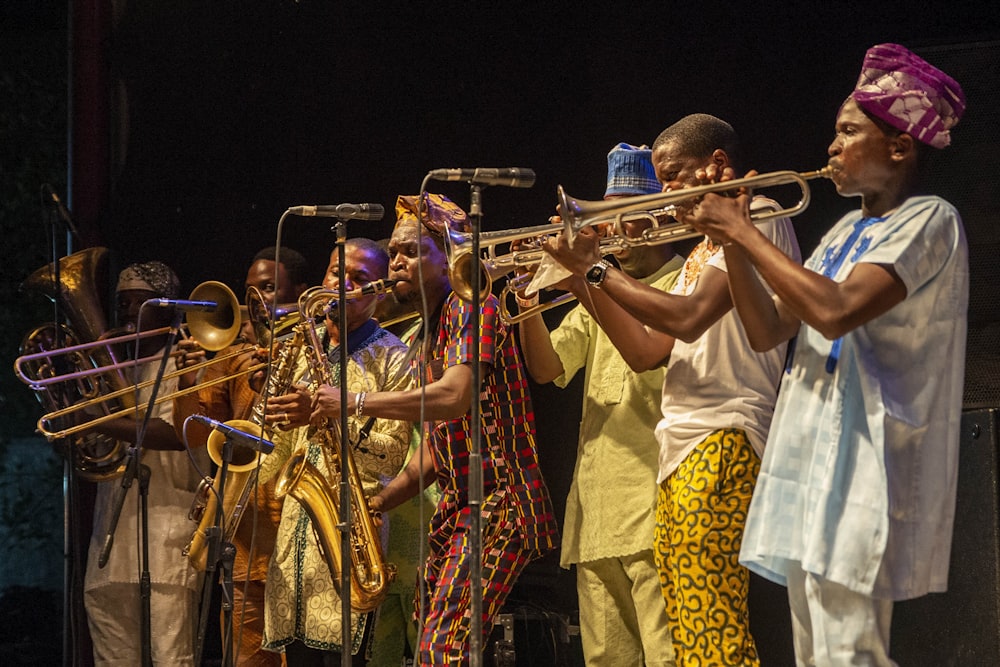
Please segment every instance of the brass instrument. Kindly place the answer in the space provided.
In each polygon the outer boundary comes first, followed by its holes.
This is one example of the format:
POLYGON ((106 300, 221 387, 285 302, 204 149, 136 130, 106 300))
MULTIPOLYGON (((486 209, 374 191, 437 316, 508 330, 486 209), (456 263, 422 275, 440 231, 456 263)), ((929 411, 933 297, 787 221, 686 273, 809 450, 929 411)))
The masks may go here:
POLYGON ((576 297, 569 292, 565 292, 545 302, 523 310, 513 314, 508 306, 510 298, 525 289, 529 281, 527 273, 513 277, 507 281, 499 297, 499 318, 505 325, 510 326, 521 322, 533 316, 564 304, 574 301, 576 297))
MULTIPOLYGON (((130 398, 138 391, 152 385, 154 381, 134 383, 124 377, 123 370, 135 370, 142 364, 161 361, 160 354, 133 360, 119 361, 112 350, 122 345, 130 345, 138 339, 169 333, 169 326, 136 334, 130 333, 49 351, 43 351, 21 356, 15 362, 15 372, 20 379, 38 392, 49 392, 51 386, 69 382, 102 384, 101 391, 95 391, 83 400, 45 414, 38 421, 37 430, 50 441, 80 434, 108 421, 128 416, 137 416, 139 411, 130 398), (60 355, 80 355, 93 358, 95 363, 74 372, 59 374, 52 372, 40 377, 30 369, 39 364, 52 368, 58 366, 60 355), (58 426, 66 416, 77 422, 63 428, 58 426), (96 417, 92 411, 101 412, 96 417)), ((191 300, 210 300, 221 304, 214 312, 193 312, 188 314, 186 327, 204 348, 211 351, 219 351, 233 343, 239 331, 238 303, 232 291, 222 283, 207 280, 191 292, 191 300)), ((165 374, 163 380, 198 371, 242 353, 235 351, 165 374)), ((154 405, 230 379, 222 376, 207 384, 197 385, 157 397, 154 405)), ((265 363, 243 369, 240 373, 251 373, 263 368, 265 363)))
MULTIPOLYGON (((296 365, 304 340, 304 325, 299 320, 298 314, 283 314, 280 306, 272 314, 258 289, 251 285, 246 294, 247 308, 259 345, 270 347, 271 333, 271 319, 275 317, 274 337, 285 334, 288 328, 292 328, 290 340, 276 341, 281 347, 269 377, 264 396, 277 396, 286 393, 291 385, 296 365)), ((223 541, 231 543, 257 483, 260 465, 267 456, 246 448, 233 448, 222 500, 223 541)), ((204 571, 207 565, 208 529, 214 526, 218 504, 219 471, 215 479, 204 479, 196 493, 189 518, 200 523, 182 552, 197 570, 204 571)), ((225 421, 227 425, 250 434, 270 438, 273 430, 265 425, 265 400, 259 400, 253 405, 249 419, 236 419, 225 421)), ((226 437, 217 430, 212 430, 206 444, 209 456, 218 467, 223 463, 222 451, 226 437)))
MULTIPOLYGON (((563 231, 571 244, 577 233, 583 228, 617 219, 621 216, 667 206, 675 206, 683 202, 699 198, 705 194, 725 192, 742 188, 771 187, 791 184, 798 185, 802 193, 796 205, 780 209, 754 212, 750 217, 755 223, 779 217, 789 217, 797 215, 806 209, 810 200, 810 191, 807 181, 818 177, 831 178, 832 170, 829 166, 818 170, 806 172, 777 171, 754 176, 676 190, 613 200, 587 201, 573 199, 566 194, 562 187, 558 187, 559 210, 563 223, 563 231)), ((688 225, 679 224, 650 229, 642 240, 646 244, 666 243, 701 235, 688 225)), ((641 244, 637 238, 633 244, 641 244)))
POLYGON ((479 233, 480 250, 486 249, 486 257, 474 258, 472 252, 473 236, 472 232, 459 232, 449 231, 445 236, 445 248, 448 264, 448 273, 452 288, 459 297, 467 301, 474 300, 471 285, 472 271, 478 268, 481 272, 480 291, 480 299, 484 299, 491 293, 494 280, 521 267, 536 263, 538 260, 521 262, 516 252, 497 257, 495 250, 496 246, 514 241, 541 237, 553 234, 553 227, 550 223, 531 227, 479 233))
MULTIPOLYGON (((107 329, 104 308, 99 297, 98 287, 107 277, 107 248, 95 247, 76 252, 59 260, 59 285, 55 286, 55 276, 51 264, 34 271, 22 284, 21 288, 41 293, 53 300, 58 300, 72 326, 50 323, 41 325, 26 335, 21 344, 20 357, 15 365, 16 372, 31 387, 46 410, 53 411, 90 399, 128 384, 119 372, 82 376, 65 373, 66 369, 86 370, 95 366, 107 366, 114 362, 107 348, 100 347, 82 350, 79 341, 96 341, 107 329)), ((123 473, 127 444, 97 433, 67 437, 68 453, 78 474, 85 479, 99 481, 111 479, 123 473)), ((118 408, 134 407, 133 394, 119 397, 118 408)))
MULTIPOLYGON (((600 240, 600 255, 614 254, 626 248, 665 244, 702 236, 694 227, 672 220, 678 205, 709 193, 718 193, 742 188, 769 187, 798 184, 802 193, 796 205, 776 210, 754 211, 750 217, 755 223, 775 218, 797 215, 806 209, 810 200, 810 190, 807 181, 816 178, 831 178, 831 167, 809 172, 779 171, 690 188, 612 200, 587 201, 571 199, 559 185, 558 193, 562 232, 572 242, 578 232, 585 227, 611 224, 612 234, 600 240), (637 237, 629 237, 624 230, 624 223, 636 220, 648 220, 652 224, 637 237)), ((515 241, 555 236, 551 225, 535 226, 480 234, 480 244, 487 254, 479 260, 481 279, 480 297, 485 298, 492 290, 492 283, 498 277, 541 261, 544 251, 539 248, 512 251, 504 255, 496 255, 496 245, 515 241)), ((453 233, 446 236, 446 249, 452 288, 463 299, 472 300, 471 273, 473 266, 471 233, 453 233)), ((511 278, 501 294, 500 318, 507 324, 514 324, 572 299, 572 295, 565 295, 512 316, 506 304, 511 293, 523 290, 526 284, 511 278)))
MULTIPOLYGON (((310 439, 320 446, 330 475, 340 480, 343 465, 348 466, 350 505, 350 580, 351 584, 350 603, 354 612, 365 613, 375 610, 385 598, 389 583, 395 578, 395 567, 385 562, 379 532, 368 507, 360 476, 350 449, 346 450, 346 461, 342 461, 339 423, 324 419, 321 424, 310 425, 310 439)), ((340 498, 319 469, 307 460, 305 452, 298 452, 289 459, 278 474, 274 495, 279 498, 289 495, 301 504, 309 516, 320 548, 337 589, 341 594, 342 559, 340 521, 340 498)), ((323 288, 312 288, 300 297, 300 313, 306 335, 304 350, 310 369, 313 390, 323 384, 334 385, 314 322, 330 309, 332 300, 336 298, 336 291, 323 288)))
MULTIPOLYGON (((520 269, 536 265, 547 256, 538 245, 497 254, 497 246, 524 240, 536 240, 557 235, 561 228, 551 224, 481 233, 480 238, 481 251, 485 250, 485 256, 480 258, 479 265, 481 273, 480 298, 484 299, 491 293, 494 280, 520 269)), ((617 253, 628 247, 653 244, 646 240, 655 232, 663 237, 657 243, 666 243, 697 235, 671 236, 658 230, 671 228, 662 221, 674 214, 674 206, 647 211, 639 211, 623 215, 607 216, 593 220, 589 224, 609 224, 613 226, 612 234, 603 238, 600 243, 602 256, 617 253), (627 236, 623 228, 623 223, 648 219, 652 224, 643 237, 634 239, 627 236)), ((474 265, 472 253, 472 233, 451 232, 446 237, 446 250, 451 286, 458 296, 467 301, 472 301, 471 276, 474 265)), ((528 311, 513 316, 505 304, 512 293, 522 291, 528 284, 515 276, 508 280, 500 295, 500 319, 507 324, 512 324, 576 298, 568 293, 528 311)))

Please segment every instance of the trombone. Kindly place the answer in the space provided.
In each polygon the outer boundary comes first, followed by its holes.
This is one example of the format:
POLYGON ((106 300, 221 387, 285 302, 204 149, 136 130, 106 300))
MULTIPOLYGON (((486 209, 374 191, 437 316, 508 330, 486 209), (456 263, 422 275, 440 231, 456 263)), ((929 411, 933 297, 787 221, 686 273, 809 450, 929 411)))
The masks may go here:
MULTIPOLYGON (((151 386, 154 381, 131 383, 125 381, 122 371, 129 368, 137 369, 140 365, 161 360, 161 355, 153 355, 133 360, 121 361, 110 351, 112 347, 170 333, 169 326, 143 332, 129 333, 87 343, 21 356, 15 362, 15 375, 35 391, 48 391, 51 385, 97 376, 116 376, 119 381, 108 383, 118 389, 42 415, 37 424, 38 432, 51 441, 77 434, 111 420, 141 413, 141 408, 131 406, 116 410, 109 409, 104 404, 151 386), (40 377, 31 370, 39 367, 50 368, 57 367, 56 359, 61 355, 104 358, 101 353, 106 353, 111 362, 74 372, 40 377), (86 411, 92 408, 100 408, 106 412, 61 430, 53 430, 52 423, 59 418, 86 411)), ((191 294, 191 300, 210 300, 218 302, 219 306, 212 312, 193 312, 188 314, 186 327, 205 349, 212 351, 223 350, 234 342, 240 327, 239 305, 233 292, 221 282, 209 281, 199 285, 191 294)), ((163 379, 178 377, 183 374, 196 371, 244 352, 239 350, 164 375, 163 379)), ((154 405, 228 379, 230 375, 212 381, 158 397, 154 405)), ((253 372, 263 365, 250 368, 240 372, 253 372)))
MULTIPOLYGON (((116 356, 111 353, 111 363, 68 374, 35 377, 29 369, 31 364, 41 361, 51 368, 57 365, 51 361, 59 355, 81 354, 88 355, 92 350, 107 349, 130 344, 147 339, 168 334, 171 327, 162 327, 139 332, 128 332, 86 343, 20 356, 15 360, 14 369, 18 378, 34 390, 43 390, 50 385, 108 373, 160 360, 160 354, 127 361, 116 361, 116 356)), ((191 294, 190 300, 208 300, 221 302, 216 311, 203 312, 195 311, 188 314, 185 327, 207 351, 220 351, 235 341, 240 324, 234 314, 239 308, 234 295, 223 283, 208 281, 199 285, 191 294)))
MULTIPOLYGON (((189 313, 187 327, 192 335, 207 351, 219 351, 231 345, 236 339, 241 322, 235 315, 240 309, 234 294, 224 284, 210 281, 195 288, 190 300, 228 301, 217 309, 217 313, 189 313)), ((56 354, 85 353, 90 350, 135 341, 137 334, 128 334, 117 337, 20 357, 15 361, 15 370, 19 378, 34 389, 43 390, 49 385, 122 370, 160 359, 159 355, 121 362, 117 361, 78 372, 36 379, 21 371, 23 366, 44 357, 50 362, 56 354)), ((38 431, 50 441, 70 436, 115 419, 140 412, 139 407, 107 412, 61 430, 52 429, 54 420, 83 411, 151 386, 154 380, 129 385, 102 395, 43 415, 37 422, 38 431)), ((282 315, 279 307, 272 315, 257 290, 251 287, 247 294, 248 310, 260 341, 269 337, 267 323, 258 320, 269 315, 277 318, 275 341, 279 339, 278 326, 282 334, 299 319, 294 315, 282 315)), ((232 373, 157 397, 154 405, 263 369, 269 362, 261 362, 232 373)), ((199 371, 212 365, 246 353, 246 349, 238 349, 163 375, 164 380, 199 371)), ((300 297, 299 304, 325 296, 331 297, 325 306, 313 314, 317 317, 325 315, 328 310, 336 307, 337 291, 321 287, 312 287, 300 297)), ((395 281, 379 280, 346 292, 349 300, 390 290, 395 281)), ((139 338, 168 334, 169 327, 138 333, 139 338)))

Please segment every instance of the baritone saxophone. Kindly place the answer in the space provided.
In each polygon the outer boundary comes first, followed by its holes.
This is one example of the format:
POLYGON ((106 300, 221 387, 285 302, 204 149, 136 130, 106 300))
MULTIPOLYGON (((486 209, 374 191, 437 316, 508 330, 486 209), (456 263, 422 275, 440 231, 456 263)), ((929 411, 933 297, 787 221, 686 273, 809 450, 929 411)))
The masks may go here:
MULTIPOLYGON (((322 423, 311 427, 310 441, 319 444, 334 484, 314 465, 307 460, 305 451, 299 450, 288 460, 278 474, 275 490, 276 497, 290 496, 302 505, 311 520, 318 544, 340 595, 343 557, 341 542, 340 507, 339 481, 342 476, 342 464, 348 468, 351 519, 350 524, 350 604, 355 613, 366 613, 374 610, 381 604, 396 573, 395 565, 385 563, 380 533, 369 510, 360 475, 349 447, 345 462, 341 460, 339 424, 325 418, 322 423)), ((335 385, 313 322, 337 295, 333 290, 313 288, 300 297, 300 315, 306 335, 303 351, 311 372, 313 390, 324 384, 335 385)))

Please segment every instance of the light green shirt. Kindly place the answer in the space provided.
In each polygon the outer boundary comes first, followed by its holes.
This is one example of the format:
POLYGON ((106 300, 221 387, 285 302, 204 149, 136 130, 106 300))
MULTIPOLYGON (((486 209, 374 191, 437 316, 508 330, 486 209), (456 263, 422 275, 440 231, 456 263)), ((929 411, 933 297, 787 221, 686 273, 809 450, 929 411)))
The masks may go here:
MULTIPOLYGON (((561 565, 568 568, 570 564, 633 554, 652 548, 656 499, 659 446, 653 429, 661 417, 660 402, 664 372, 662 368, 642 373, 632 371, 607 336, 583 307, 578 304, 551 334, 551 342, 562 363, 564 374, 554 381, 557 386, 566 387, 581 368, 585 368, 584 396, 575 469, 567 501, 562 534, 561 565)), ((683 258, 676 257, 654 274, 640 281, 665 292, 672 288, 683 263, 683 258)))

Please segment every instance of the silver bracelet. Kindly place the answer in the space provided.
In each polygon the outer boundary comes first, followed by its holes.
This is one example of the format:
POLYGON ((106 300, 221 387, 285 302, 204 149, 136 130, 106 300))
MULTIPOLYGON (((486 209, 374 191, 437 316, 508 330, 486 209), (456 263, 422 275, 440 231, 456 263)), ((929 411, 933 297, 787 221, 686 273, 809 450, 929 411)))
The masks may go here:
POLYGON ((363 415, 364 406, 367 393, 363 391, 356 394, 356 409, 355 413, 356 417, 360 419, 363 415))

